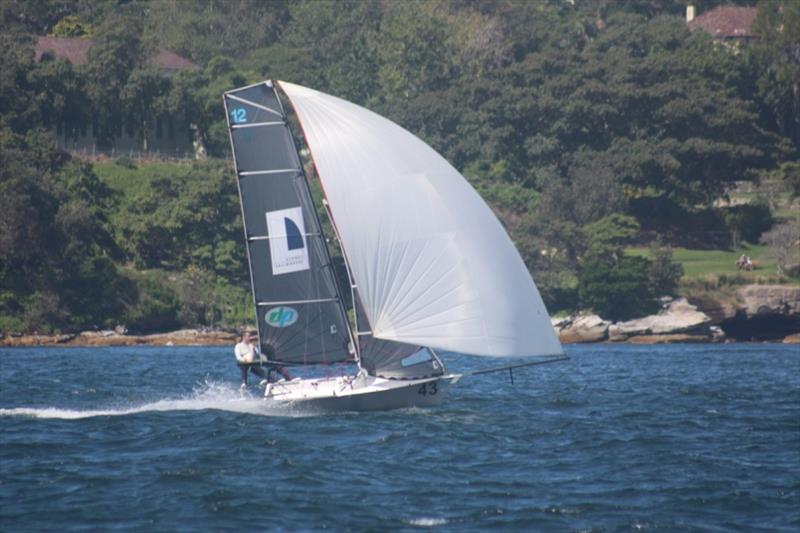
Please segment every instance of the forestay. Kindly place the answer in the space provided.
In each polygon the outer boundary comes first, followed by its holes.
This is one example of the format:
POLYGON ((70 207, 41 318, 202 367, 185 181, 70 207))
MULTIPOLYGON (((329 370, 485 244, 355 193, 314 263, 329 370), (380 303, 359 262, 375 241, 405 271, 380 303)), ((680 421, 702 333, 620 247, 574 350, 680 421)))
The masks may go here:
POLYGON ((287 82, 280 82, 296 111, 317 168, 369 324, 359 324, 359 329, 370 328, 374 338, 471 354, 493 356, 524 356, 562 353, 542 300, 519 254, 494 214, 466 180, 428 145, 394 123, 370 111, 344 100, 287 82))
POLYGON ((353 359, 350 330, 336 283, 329 256, 295 146, 286 123, 285 115, 275 91, 270 83, 262 83, 228 92, 224 96, 239 188, 260 340, 263 352, 271 360, 292 363, 338 362, 353 359))

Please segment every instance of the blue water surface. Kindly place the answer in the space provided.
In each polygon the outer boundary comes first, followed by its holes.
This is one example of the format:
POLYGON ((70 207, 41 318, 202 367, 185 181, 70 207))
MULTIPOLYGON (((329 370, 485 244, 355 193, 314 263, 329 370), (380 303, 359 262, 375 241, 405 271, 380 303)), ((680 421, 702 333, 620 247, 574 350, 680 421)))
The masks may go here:
MULTIPOLYGON (((257 397, 241 397, 231 348, 211 347, 52 348, 0 349, 0 531, 113 529, 145 531, 314 530, 523 530, 564 531, 585 530, 800 531, 800 349, 795 346, 760 344, 719 345, 622 346, 616 345, 567 346, 570 361, 515 371, 513 387, 506 372, 462 379, 439 408, 320 416, 266 407, 257 397)), ((446 361, 453 372, 497 365, 497 361, 454 355, 446 361)))

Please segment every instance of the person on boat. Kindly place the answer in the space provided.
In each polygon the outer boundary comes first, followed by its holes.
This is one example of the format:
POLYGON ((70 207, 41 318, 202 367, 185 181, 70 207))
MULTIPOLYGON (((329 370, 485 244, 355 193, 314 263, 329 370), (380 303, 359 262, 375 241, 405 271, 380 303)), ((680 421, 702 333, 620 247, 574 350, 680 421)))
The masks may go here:
MULTIPOLYGON (((266 372, 262 365, 262 357, 256 345, 257 338, 251 335, 250 331, 245 330, 242 334, 241 341, 236 345, 234 350, 237 363, 241 372, 241 386, 246 388, 248 380, 248 373, 251 369, 254 374, 269 382, 271 380, 271 373, 272 369, 266 372)), ((278 367, 274 369, 283 376, 287 381, 292 379, 286 369, 282 367, 278 367)))

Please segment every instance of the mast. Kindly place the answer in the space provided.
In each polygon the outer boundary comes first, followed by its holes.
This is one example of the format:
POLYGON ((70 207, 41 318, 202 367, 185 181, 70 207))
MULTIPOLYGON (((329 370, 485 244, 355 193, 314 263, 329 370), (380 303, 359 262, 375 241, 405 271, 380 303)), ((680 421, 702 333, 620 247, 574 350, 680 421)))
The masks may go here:
POLYGON ((353 307, 354 320, 353 329, 350 330, 351 338, 354 344, 357 365, 361 369, 361 352, 360 333, 358 327, 359 322, 358 320, 356 288, 352 275, 348 260, 332 215, 327 200, 323 197, 323 203, 325 210, 334 232, 335 237, 344 261, 351 295, 351 300, 353 307))
MULTIPOLYGON (((361 368, 360 350, 357 333, 354 332, 349 321, 338 281, 336 277, 330 252, 326 242, 323 240, 327 261, 334 276, 335 286, 340 303, 346 319, 348 333, 354 350, 355 360, 358 367, 361 368)), ((323 192, 323 205, 334 232, 334 236, 345 263, 346 272, 351 293, 351 301, 353 302, 354 316, 356 316, 355 309, 356 303, 354 289, 355 288, 346 254, 326 199, 324 197, 324 189, 323 192)), ((298 160, 308 195, 313 198, 311 194, 309 181, 302 164, 296 142, 293 142, 296 156, 298 160)), ((316 209, 313 209, 314 215, 321 233, 322 226, 316 209)), ((286 115, 280 98, 278 98, 278 104, 285 121, 286 115)), ((358 332, 357 323, 357 318, 355 318, 355 332, 358 332)), ((273 88, 275 90, 273 82, 268 82, 273 88)), ((313 153, 309 152, 313 162, 313 153)))
POLYGON ((272 82, 263 82, 226 92, 223 96, 237 179, 248 257, 248 264, 261 348, 268 360, 288 364, 340 362, 353 359, 355 344, 329 253, 307 179, 280 100, 272 82))
MULTIPOLYGON (((227 100, 223 94, 223 102, 226 112, 226 122, 229 135, 229 139, 231 146, 231 151, 233 162, 235 172, 237 176, 237 193, 240 203, 240 210, 243 223, 243 231, 246 244, 248 240, 247 228, 244 222, 245 218, 241 186, 239 184, 239 172, 235 154, 235 147, 233 141, 231 119, 228 109, 227 100)), ((253 310, 257 326, 259 322, 257 310, 256 299, 255 286, 253 278, 253 267, 250 247, 246 245, 247 260, 253 306, 253 310)), ((259 348, 261 345, 261 336, 259 330, 259 348)))

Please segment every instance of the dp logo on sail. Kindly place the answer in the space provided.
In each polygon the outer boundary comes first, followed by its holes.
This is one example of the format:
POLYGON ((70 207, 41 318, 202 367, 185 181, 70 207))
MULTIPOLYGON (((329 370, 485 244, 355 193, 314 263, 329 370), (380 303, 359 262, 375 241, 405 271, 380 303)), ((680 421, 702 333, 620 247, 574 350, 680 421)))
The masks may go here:
POLYGON ((291 326, 297 321, 299 314, 294 308, 285 306, 273 308, 265 312, 265 321, 267 325, 280 328, 291 326))

